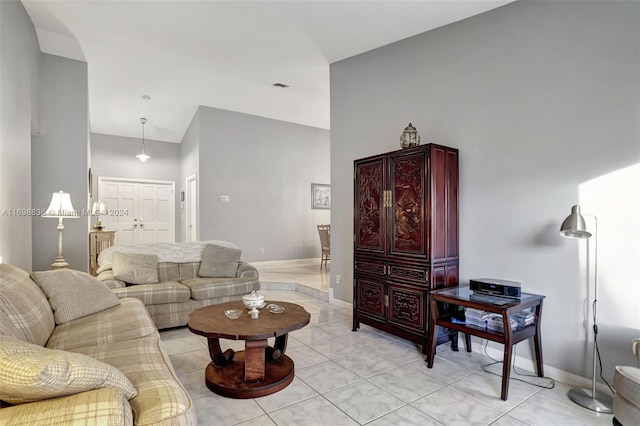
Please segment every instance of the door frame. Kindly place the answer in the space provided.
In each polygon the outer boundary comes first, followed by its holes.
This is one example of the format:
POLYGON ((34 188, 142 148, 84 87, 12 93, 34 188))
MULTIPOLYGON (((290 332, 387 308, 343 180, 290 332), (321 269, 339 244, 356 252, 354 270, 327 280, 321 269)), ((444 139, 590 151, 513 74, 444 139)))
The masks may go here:
POLYGON ((185 191, 185 241, 190 241, 190 237, 191 233, 189 229, 190 225, 195 226, 196 241, 197 241, 199 228, 198 227, 199 216, 198 213, 198 184, 197 173, 186 178, 185 191), (195 198, 195 222, 193 225, 191 222, 191 204, 192 198, 195 198), (192 193, 190 185, 191 181, 195 183, 195 194, 192 193))

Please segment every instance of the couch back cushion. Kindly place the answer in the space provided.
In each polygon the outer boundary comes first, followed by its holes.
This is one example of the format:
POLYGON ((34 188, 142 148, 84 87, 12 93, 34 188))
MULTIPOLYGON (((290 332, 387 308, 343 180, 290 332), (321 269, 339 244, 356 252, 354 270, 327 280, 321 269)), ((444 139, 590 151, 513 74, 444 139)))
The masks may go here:
POLYGON ((7 337, 17 339, 24 341, 28 340, 27 339, 23 331, 18 329, 13 323, 9 317, 0 309, 0 337, 7 337))
POLYGON ((180 277, 179 263, 169 262, 158 262, 158 274, 159 282, 179 281, 180 277))
POLYGON ((193 279, 198 277, 198 272, 200 268, 200 262, 187 262, 183 263, 179 263, 179 279, 180 281, 189 279, 193 279))
POLYGON ((31 279, 28 273, 17 267, 6 264, 0 264, 0 309, 20 332, 20 338, 34 344, 44 346, 49 338, 55 326, 53 313, 46 297, 40 289, 31 279))

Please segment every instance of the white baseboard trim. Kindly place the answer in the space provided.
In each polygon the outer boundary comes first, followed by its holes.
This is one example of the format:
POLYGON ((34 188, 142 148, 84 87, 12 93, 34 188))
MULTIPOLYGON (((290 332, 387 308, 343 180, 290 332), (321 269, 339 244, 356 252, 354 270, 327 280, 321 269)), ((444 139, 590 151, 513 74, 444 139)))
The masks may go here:
POLYGON ((329 302, 335 304, 341 305, 343 308, 348 309, 352 309, 353 305, 350 303, 334 298, 334 295, 333 288, 329 288, 329 302))

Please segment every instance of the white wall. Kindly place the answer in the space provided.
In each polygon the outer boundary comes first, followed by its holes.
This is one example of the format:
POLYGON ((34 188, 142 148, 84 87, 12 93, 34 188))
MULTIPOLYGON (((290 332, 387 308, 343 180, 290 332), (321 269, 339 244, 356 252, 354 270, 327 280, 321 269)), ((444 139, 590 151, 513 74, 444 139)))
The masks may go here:
MULTIPOLYGON (((640 84, 640 2, 515 2, 507 6, 331 65, 331 176, 333 196, 332 225, 332 283, 340 273, 344 284, 332 286, 335 298, 352 302, 353 159, 397 149, 400 133, 410 121, 419 129, 423 143, 434 142, 460 148, 460 239, 461 283, 473 277, 491 277, 521 281, 524 291, 546 295, 542 330, 545 364, 590 378, 591 352, 584 332, 590 318, 583 312, 584 265, 581 261, 579 243, 558 237, 557 230, 573 204, 580 203, 579 186, 586 181, 640 162, 640 97, 638 91, 640 84)), ((640 329, 608 321, 608 313, 601 309, 601 353, 607 378, 612 377, 614 363, 633 362, 628 344, 632 336, 640 336, 640 329)), ((638 241, 624 234, 608 235, 609 244, 625 247, 637 246, 638 241)), ((615 299, 626 298, 626 291, 600 293, 604 305, 615 305, 615 299)), ((523 344, 517 354, 531 358, 530 349, 523 344)), ((638 275, 627 277, 629 282, 637 286, 638 275)), ((636 313, 640 308, 640 300, 635 299, 636 313)))
POLYGON ((311 209, 311 183, 329 183, 329 132, 326 130, 228 111, 204 107, 199 107, 199 235, 201 240, 214 239, 229 240, 243 249, 243 257, 250 261, 261 261, 320 257, 320 245, 316 224, 329 223, 329 211, 311 209), (229 195, 230 203, 220 203, 219 195, 229 195))
POLYGON ((3 210, 24 209, 31 209, 31 127, 38 128, 38 59, 40 53, 35 30, 20 1, 0 1, 0 255, 5 263, 9 263, 27 270, 32 270, 31 216, 15 216, 10 213, 2 214, 3 210))
MULTIPOLYGON (((31 156, 31 204, 33 208, 46 209, 49 205, 53 193, 62 190, 70 194, 73 206, 76 210, 89 209, 88 190, 88 84, 87 63, 42 53, 39 62, 40 126, 40 135, 32 137, 31 156)), ((58 242, 57 219, 51 218, 34 217, 32 221, 32 236, 33 270, 50 269, 58 253, 58 242)), ((63 255, 71 269, 88 271, 88 230, 89 216, 82 216, 64 220, 63 245, 63 255)))

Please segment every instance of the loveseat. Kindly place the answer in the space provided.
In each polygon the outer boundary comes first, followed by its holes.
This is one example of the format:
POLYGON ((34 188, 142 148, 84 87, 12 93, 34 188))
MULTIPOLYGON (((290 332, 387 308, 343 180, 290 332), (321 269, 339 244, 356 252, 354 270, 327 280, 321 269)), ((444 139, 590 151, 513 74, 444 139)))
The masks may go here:
POLYGON ((225 241, 200 241, 198 242, 186 242, 122 245, 112 246, 102 251, 98 258, 97 278, 111 288, 118 298, 136 298, 144 303, 157 328, 161 329, 186 325, 191 312, 205 306, 237 300, 241 300, 242 296, 260 289, 258 270, 241 258, 242 251, 233 244, 225 241))
POLYGON ((0 263, 0 425, 60 425, 83 424, 116 425, 196 425, 197 417, 191 399, 177 378, 168 356, 162 349, 159 334, 143 304, 135 298, 119 299, 100 281, 86 273, 72 270, 44 271, 30 274, 14 266, 0 263))

